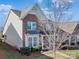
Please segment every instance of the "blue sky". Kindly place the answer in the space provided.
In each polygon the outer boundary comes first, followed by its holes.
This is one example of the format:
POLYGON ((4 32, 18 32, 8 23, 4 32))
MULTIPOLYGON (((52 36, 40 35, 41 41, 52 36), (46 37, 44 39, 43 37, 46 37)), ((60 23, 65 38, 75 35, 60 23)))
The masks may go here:
MULTIPOLYGON (((2 26, 5 20, 4 19, 8 12, 11 8, 15 9, 19 9, 20 10, 28 6, 30 6, 35 3, 38 2, 40 7, 42 8, 42 9, 46 7, 46 5, 44 4, 46 0, 0 0, 0 28, 2 26)), ((73 19, 72 17, 73 21, 79 21, 79 0, 74 0, 72 9, 72 13, 73 19)))

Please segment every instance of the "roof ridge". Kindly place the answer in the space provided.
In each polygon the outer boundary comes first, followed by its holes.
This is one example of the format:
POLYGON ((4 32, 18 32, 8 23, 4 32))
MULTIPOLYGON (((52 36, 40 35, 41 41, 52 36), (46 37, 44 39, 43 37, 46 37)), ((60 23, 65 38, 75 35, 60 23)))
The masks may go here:
POLYGON ((20 17, 21 13, 21 11, 19 10, 11 9, 11 11, 13 11, 16 15, 20 17))
POLYGON ((12 9, 10 10, 15 11, 17 11, 22 12, 20 10, 12 9))

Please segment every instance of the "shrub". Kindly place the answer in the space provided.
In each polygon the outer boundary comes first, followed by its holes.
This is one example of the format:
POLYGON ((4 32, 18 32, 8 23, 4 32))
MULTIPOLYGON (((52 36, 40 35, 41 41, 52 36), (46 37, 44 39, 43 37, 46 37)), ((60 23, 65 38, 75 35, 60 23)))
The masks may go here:
POLYGON ((31 48, 31 52, 40 51, 41 51, 41 46, 34 46, 31 48))
POLYGON ((31 49, 27 47, 24 47, 20 48, 20 50, 21 54, 29 56, 31 53, 31 49))
POLYGON ((2 39, 0 37, 0 46, 2 46, 2 39))

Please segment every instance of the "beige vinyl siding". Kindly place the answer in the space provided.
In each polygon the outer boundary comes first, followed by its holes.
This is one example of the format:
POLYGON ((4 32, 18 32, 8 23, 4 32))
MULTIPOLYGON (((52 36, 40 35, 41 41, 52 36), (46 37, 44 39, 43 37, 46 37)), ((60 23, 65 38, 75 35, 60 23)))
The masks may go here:
POLYGON ((22 28, 23 28, 22 25, 22 20, 20 20, 18 16, 12 11, 10 11, 10 13, 8 17, 7 21, 4 28, 3 33, 4 35, 8 35, 7 36, 6 42, 11 45, 13 46, 22 47, 22 41, 23 40, 22 33, 23 35, 22 31, 23 33, 22 28))

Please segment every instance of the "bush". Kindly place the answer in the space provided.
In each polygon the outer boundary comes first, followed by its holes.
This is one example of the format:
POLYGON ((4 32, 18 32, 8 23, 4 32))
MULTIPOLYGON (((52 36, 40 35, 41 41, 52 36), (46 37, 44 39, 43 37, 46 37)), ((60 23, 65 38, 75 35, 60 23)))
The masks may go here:
POLYGON ((20 48, 20 50, 21 54, 29 56, 31 53, 31 49, 27 47, 24 47, 20 48))
POLYGON ((0 46, 2 46, 2 39, 0 39, 0 46))
POLYGON ((34 46, 30 48, 28 47, 24 47, 20 48, 20 53, 23 55, 27 55, 28 57, 31 53, 32 52, 41 51, 41 46, 34 46))
POLYGON ((31 48, 31 52, 41 51, 41 46, 34 46, 31 48))

